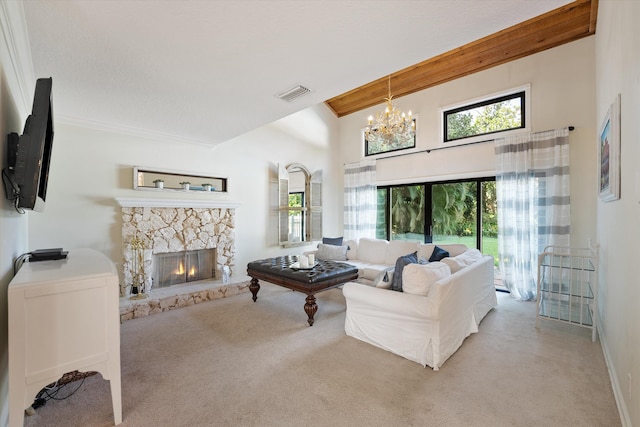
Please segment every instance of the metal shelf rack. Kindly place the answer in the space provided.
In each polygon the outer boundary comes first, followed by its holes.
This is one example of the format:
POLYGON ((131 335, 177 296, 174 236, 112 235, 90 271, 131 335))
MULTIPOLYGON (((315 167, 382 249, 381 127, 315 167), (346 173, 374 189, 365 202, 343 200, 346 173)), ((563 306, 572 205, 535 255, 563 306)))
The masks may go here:
POLYGON ((537 306, 536 327, 539 328, 541 319, 546 319, 578 325, 592 330, 592 341, 595 342, 597 331, 597 292, 598 244, 585 248, 576 248, 560 246, 547 246, 538 258, 537 306))

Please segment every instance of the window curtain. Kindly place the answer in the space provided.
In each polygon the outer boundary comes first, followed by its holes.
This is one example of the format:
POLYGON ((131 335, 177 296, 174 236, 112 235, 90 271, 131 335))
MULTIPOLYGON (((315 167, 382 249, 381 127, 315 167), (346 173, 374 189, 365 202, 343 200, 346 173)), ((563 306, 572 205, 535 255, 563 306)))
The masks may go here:
POLYGON ((498 244, 499 262, 504 284, 514 298, 521 300, 535 300, 537 287, 537 258, 547 245, 569 246, 570 240, 569 138, 569 129, 565 128, 545 132, 521 134, 495 141, 496 167, 496 184, 498 215, 498 244))
POLYGON ((377 193, 376 180, 376 161, 368 160, 345 165, 344 186, 344 239, 355 239, 363 237, 368 237, 375 238, 376 232, 377 193))

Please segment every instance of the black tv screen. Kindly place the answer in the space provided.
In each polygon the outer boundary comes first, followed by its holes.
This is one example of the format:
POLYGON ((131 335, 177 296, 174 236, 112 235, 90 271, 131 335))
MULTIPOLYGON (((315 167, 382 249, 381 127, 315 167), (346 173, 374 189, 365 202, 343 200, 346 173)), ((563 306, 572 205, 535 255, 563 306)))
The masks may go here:
MULTIPOLYGON (((23 132, 19 139, 15 156, 15 164, 13 172, 13 180, 18 194, 14 195, 16 209, 24 209, 40 211, 44 208, 46 197, 54 131, 53 124, 52 97, 52 78, 37 79, 35 90, 32 111, 26 120, 23 132)), ((8 160, 11 164, 11 154, 8 160)))

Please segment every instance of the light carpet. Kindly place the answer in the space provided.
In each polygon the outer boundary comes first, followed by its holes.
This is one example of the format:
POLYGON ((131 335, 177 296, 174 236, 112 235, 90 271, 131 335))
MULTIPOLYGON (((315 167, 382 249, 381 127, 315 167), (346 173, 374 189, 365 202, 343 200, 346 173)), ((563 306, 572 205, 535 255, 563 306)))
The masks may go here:
MULTIPOLYGON (((318 310, 314 327, 308 327, 303 309, 305 295, 262 282, 257 303, 247 293, 124 322, 121 328, 123 426, 552 426, 612 426, 621 425, 600 343, 591 343, 589 329, 546 321, 538 331, 535 327, 535 303, 514 301, 508 294, 498 293, 499 306, 490 312, 481 323, 479 333, 471 335, 438 372, 344 335, 345 301, 340 288, 317 294, 318 310)), ((113 426, 109 383, 97 375, 87 378, 77 393, 62 401, 50 401, 25 420, 25 426, 113 426)))

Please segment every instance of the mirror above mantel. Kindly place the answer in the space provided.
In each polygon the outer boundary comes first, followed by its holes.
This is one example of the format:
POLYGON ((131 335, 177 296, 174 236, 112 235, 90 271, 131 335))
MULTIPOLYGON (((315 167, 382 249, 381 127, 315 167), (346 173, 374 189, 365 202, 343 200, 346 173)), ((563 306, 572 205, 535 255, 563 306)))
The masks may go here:
POLYGON ((312 173, 303 165, 296 162, 287 166, 278 165, 279 234, 279 244, 286 247, 307 245, 316 240, 321 240, 322 236, 322 169, 312 173))
POLYGON ((205 193, 206 192, 227 193, 227 178, 213 176, 201 174, 193 174, 188 172, 145 168, 137 166, 133 168, 133 187, 135 190, 174 191, 184 191, 205 193))

